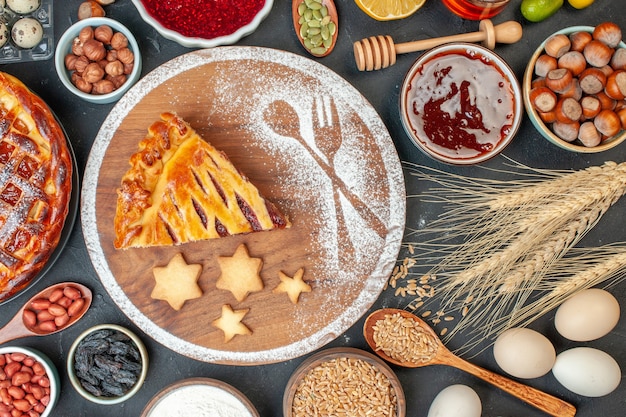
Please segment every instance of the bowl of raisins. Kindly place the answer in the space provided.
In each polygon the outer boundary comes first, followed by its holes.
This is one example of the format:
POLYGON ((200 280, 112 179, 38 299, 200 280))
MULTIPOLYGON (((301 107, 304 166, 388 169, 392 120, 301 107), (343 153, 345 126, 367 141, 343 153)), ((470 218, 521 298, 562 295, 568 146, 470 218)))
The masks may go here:
POLYGON ((100 324, 84 331, 74 342, 70 349, 67 360, 67 371, 72 385, 81 396, 95 403, 107 405, 116 404, 126 401, 139 391, 143 384, 148 370, 148 355, 145 346, 139 337, 129 330, 116 324, 100 324))

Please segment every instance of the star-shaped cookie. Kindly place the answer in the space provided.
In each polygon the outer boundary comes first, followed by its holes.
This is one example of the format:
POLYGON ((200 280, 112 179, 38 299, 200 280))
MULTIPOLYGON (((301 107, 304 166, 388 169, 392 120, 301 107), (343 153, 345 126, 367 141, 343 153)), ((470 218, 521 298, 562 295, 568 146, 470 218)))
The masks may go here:
POLYGON ((173 309, 180 310, 187 300, 198 298, 202 295, 202 291, 197 282, 202 270, 202 265, 198 264, 187 264, 181 253, 177 253, 169 262, 166 266, 153 268, 153 273, 156 283, 150 298, 167 301, 173 309))
POLYGON ((311 292, 311 286, 304 282, 303 279, 304 269, 300 268, 295 274, 293 278, 280 271, 279 275, 281 282, 273 291, 275 293, 280 293, 285 292, 288 294, 289 298, 293 304, 297 304, 299 296, 302 292, 311 292))
POLYGON ((246 314, 248 313, 249 309, 243 309, 233 310, 231 306, 227 304, 222 306, 221 317, 213 321, 212 325, 218 328, 224 332, 224 341, 225 343, 231 340, 236 335, 247 335, 252 334, 252 331, 245 325, 241 322, 246 314))
POLYGON ((246 245, 241 243, 232 256, 221 256, 217 258, 221 271, 221 273, 216 283, 216 288, 230 291, 235 297, 237 301, 241 302, 247 297, 249 293, 262 290, 264 286, 263 282, 259 274, 262 267, 262 259, 250 257, 246 245))

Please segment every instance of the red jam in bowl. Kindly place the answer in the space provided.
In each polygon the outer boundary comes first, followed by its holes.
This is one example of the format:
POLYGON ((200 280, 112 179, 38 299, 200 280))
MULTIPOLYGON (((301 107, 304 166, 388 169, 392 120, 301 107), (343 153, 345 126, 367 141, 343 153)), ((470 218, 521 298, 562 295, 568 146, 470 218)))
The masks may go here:
POLYGON ((211 39, 232 34, 242 27, 250 23, 265 5, 265 0, 141 0, 147 12, 164 27, 187 37, 194 37, 206 39, 211 39))
POLYGON ((514 91, 511 84, 497 65, 481 53, 464 50, 445 51, 434 55, 417 67, 412 76, 405 84, 405 91, 403 95, 405 114, 413 136, 432 154, 439 155, 444 159, 469 159, 482 157, 496 150, 498 146, 512 132, 516 109, 514 91))

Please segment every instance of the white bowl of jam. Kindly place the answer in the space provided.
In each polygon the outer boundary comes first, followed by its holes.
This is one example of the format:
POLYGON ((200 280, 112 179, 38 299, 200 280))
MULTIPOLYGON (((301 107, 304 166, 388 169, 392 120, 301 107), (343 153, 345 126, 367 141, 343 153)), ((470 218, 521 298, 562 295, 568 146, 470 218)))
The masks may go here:
POLYGON ((502 58, 487 48, 475 44, 453 43, 431 49, 419 57, 407 73, 402 86, 400 98, 401 119, 406 132, 414 144, 433 159, 454 165, 469 165, 483 162, 498 154, 512 141, 520 125, 524 111, 520 85, 511 69, 502 58))
POLYGON ((217 46, 234 44, 242 38, 254 32, 273 7, 273 0, 215 0, 211 1, 203 0, 170 0, 166 2, 159 0, 132 0, 144 21, 151 25, 164 37, 190 48, 209 48, 217 46))

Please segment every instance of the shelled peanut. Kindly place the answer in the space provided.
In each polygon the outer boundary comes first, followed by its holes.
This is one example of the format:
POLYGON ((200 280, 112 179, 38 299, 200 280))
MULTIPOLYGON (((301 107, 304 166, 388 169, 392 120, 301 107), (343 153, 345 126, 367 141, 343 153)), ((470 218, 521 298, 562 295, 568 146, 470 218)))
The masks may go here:
POLYGON ((72 51, 65 56, 65 68, 72 73, 70 77, 73 84, 80 90, 86 93, 97 94, 107 94, 121 87, 126 81, 133 68, 135 58, 133 52, 129 49, 127 36, 120 32, 115 32, 110 26, 102 25, 95 28, 89 26, 82 29, 77 37, 73 40, 72 51))
POLYGON ((86 303, 80 290, 74 286, 68 285, 64 287, 55 289, 48 297, 34 299, 26 307, 23 312, 23 321, 27 328, 40 333, 49 333, 54 332, 66 326, 71 320, 82 312, 86 303))
POLYGON ((530 101, 541 119, 560 138, 568 142, 572 142, 578 139, 584 146, 592 147, 626 129, 626 49, 618 47, 623 37, 619 26, 610 21, 597 25, 592 32, 580 31, 568 35, 558 34, 551 36, 545 43, 544 51, 535 62, 534 77, 529 95, 530 101))
POLYGON ((15 417, 25 416, 34 417, 42 414, 50 402, 50 381, 44 366, 34 358, 21 352, 0 354, 0 416, 15 417))

